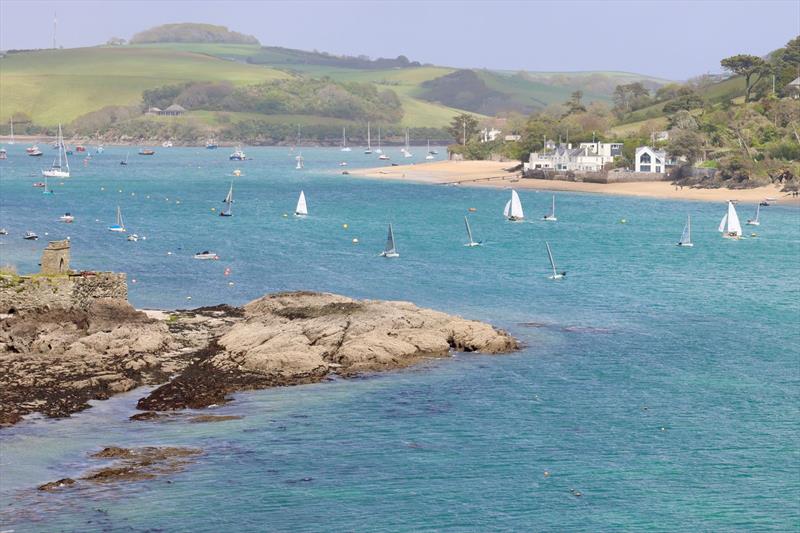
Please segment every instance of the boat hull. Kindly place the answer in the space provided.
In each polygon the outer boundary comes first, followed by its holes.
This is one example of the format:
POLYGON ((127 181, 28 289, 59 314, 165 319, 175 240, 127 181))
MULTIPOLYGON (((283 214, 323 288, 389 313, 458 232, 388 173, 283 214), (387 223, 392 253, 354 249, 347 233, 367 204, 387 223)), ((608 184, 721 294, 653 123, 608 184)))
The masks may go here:
POLYGON ((545 216, 541 219, 544 221, 548 221, 553 222, 557 221, 557 218, 554 216, 545 216))
POLYGON ((400 256, 399 253, 395 252, 383 252, 379 255, 382 257, 389 258, 397 258, 400 256))
POLYGON ((58 170, 43 170, 41 174, 45 177, 54 178, 70 178, 70 172, 58 170))

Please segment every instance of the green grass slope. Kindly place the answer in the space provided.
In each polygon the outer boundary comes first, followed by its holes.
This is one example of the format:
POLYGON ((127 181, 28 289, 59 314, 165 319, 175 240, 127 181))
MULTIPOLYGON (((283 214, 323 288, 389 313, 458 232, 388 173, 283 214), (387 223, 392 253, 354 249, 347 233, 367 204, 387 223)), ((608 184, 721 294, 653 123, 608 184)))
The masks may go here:
POLYGON ((143 90, 169 84, 191 81, 230 81, 238 86, 291 76, 287 73, 266 67, 223 60, 196 52, 147 46, 143 47, 105 47, 39 51, 10 54, 0 60, 0 121, 7 122, 12 113, 21 112, 30 116, 35 123, 43 125, 67 123, 88 112, 110 105, 128 105, 140 102, 143 90))

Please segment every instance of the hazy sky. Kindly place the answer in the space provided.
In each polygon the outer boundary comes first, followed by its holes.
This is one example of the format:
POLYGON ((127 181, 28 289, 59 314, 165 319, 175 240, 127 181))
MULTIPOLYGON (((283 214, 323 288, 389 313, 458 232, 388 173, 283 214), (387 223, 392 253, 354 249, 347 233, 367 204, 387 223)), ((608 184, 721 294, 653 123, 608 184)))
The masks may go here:
POLYGON ((232 29, 255 36, 264 44, 325 51, 342 54, 393 57, 403 54, 413 60, 450 66, 542 71, 613 70, 628 71, 680 80, 705 72, 719 72, 719 59, 737 53, 766 54, 800 33, 800 0, 722 1, 427 1, 304 1, 282 2, 256 1, 0 0, 0 49, 51 47, 53 12, 58 12, 58 44, 67 48, 104 43, 110 36, 128 38, 138 31, 162 23, 201 22, 225 25, 232 29))

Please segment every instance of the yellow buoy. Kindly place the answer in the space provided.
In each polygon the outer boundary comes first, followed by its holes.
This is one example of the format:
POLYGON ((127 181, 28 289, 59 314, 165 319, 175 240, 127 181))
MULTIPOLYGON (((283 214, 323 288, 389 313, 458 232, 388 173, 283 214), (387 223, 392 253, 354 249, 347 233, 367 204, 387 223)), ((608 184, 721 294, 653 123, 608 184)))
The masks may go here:
POLYGON ((216 208, 212 207, 211 210, 213 212, 217 211, 216 210, 216 208))
POLYGON ((622 224, 626 224, 627 222, 628 221, 624 218, 622 219, 620 219, 620 223, 622 224))
POLYGON ((343 223, 343 228, 346 229, 348 229, 349 226, 346 222, 344 225, 343 223))
POLYGON ((284 218, 288 217, 288 213, 284 213, 283 216, 284 218))

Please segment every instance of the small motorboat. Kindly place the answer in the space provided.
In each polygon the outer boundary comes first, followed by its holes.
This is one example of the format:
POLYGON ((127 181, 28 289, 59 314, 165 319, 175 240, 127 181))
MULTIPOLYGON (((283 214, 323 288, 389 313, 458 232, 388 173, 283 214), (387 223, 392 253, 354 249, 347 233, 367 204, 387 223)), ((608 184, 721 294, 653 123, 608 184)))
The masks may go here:
POLYGON ((151 149, 140 149, 138 153, 140 155, 151 156, 155 154, 155 151, 151 149))
POLYGON ((0 228, 0 235, 8 235, 8 233, 7 229, 3 228, 0 228))
POLYGON ((206 149, 217 149, 218 145, 213 139, 207 142, 205 146, 206 149))
POLYGON ((127 236, 127 241, 136 242, 139 240, 139 235, 134 233, 127 236))
POLYGON ((28 155, 34 157, 42 156, 43 154, 43 152, 39 150, 38 149, 38 148, 32 151, 28 151, 28 155))
POLYGON ((173 143, 171 141, 167 140, 162 143, 162 147, 166 148, 170 148, 173 147, 173 143))
POLYGON ((96 147, 96 153, 98 154, 102 154, 104 150, 104 147, 101 145, 100 145, 96 147))
POLYGON ((67 223, 71 223, 74 221, 74 217, 70 212, 66 212, 65 214, 60 217, 59 218, 60 221, 67 223))
POLYGON ((199 252, 194 255, 193 257, 194 259, 203 260, 218 260, 219 256, 215 253, 208 251, 202 251, 204 252, 199 252))
POLYGON ((345 170, 340 174, 344 175, 348 175, 350 174, 349 171, 345 170))
POLYGON ((343 161, 341 162, 340 162, 339 166, 342 167, 347 166, 348 164, 347 162, 343 161))
POLYGON ((23 238, 26 240, 38 240, 38 238, 39 238, 37 234, 31 231, 27 231, 24 235, 23 238))
POLYGON ((4 148, 0 148, 0 160, 6 160, 7 158, 7 150, 4 148))
POLYGON ((229 160, 236 161, 242 161, 246 160, 246 155, 242 149, 238 147, 234 150, 234 152, 229 155, 229 160))
POLYGON ((33 145, 31 146, 26 148, 26 152, 29 154, 40 151, 38 145, 33 145))
POLYGON ((237 177, 240 177, 242 175, 242 171, 240 169, 236 169, 233 171, 233 175, 237 177))
POLYGON ((43 188, 47 185, 43 182, 34 182, 32 185, 33 187, 38 188, 43 188))

